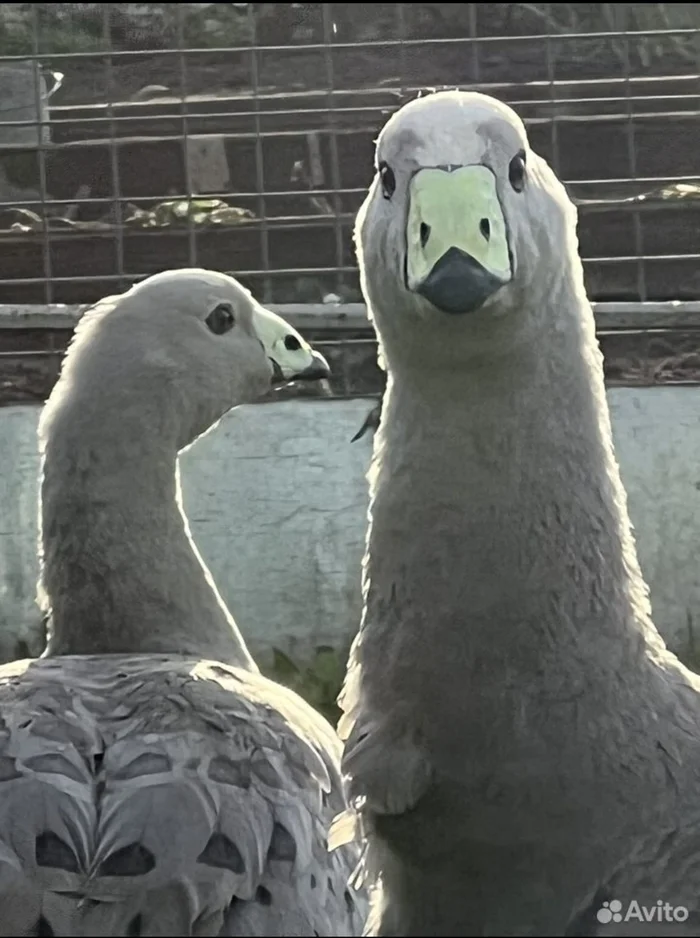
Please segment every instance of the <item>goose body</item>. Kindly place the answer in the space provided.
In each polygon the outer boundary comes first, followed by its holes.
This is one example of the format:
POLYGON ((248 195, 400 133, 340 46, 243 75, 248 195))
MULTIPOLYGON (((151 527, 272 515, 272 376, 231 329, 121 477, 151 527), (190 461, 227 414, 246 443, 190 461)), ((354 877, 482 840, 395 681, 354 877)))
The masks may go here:
POLYGON ((340 744, 330 725, 297 695, 261 676, 195 547, 181 505, 176 456, 236 405, 260 397, 272 380, 324 376, 328 366, 287 323, 260 307, 234 279, 209 271, 185 270, 154 276, 122 296, 109 298, 82 319, 40 423, 42 456, 40 600, 50 620, 47 650, 40 659, 13 662, 0 668, 0 935, 122 936, 170 935, 325 936, 360 934, 364 917, 364 896, 347 887, 358 851, 328 854, 327 833, 332 817, 344 804, 339 771, 340 744))
POLYGON ((343 766, 353 810, 335 822, 333 844, 364 837, 363 875, 379 888, 366 934, 392 936, 700 935, 700 827, 700 681, 667 650, 652 622, 647 590, 640 571, 612 441, 601 360, 577 247, 575 210, 549 166, 531 150, 522 122, 508 107, 482 94, 442 92, 412 101, 389 120, 377 141, 377 174, 358 217, 355 233, 364 291, 388 374, 370 474, 370 522, 363 572, 364 612, 342 695, 343 766))
POLYGON ((361 905, 348 887, 352 858, 326 852, 327 827, 342 803, 338 770, 339 745, 329 726, 292 693, 251 671, 184 655, 90 655, 15 662, 0 669, 0 767, 0 885, 0 934, 111 935, 351 935, 361 933, 361 905))

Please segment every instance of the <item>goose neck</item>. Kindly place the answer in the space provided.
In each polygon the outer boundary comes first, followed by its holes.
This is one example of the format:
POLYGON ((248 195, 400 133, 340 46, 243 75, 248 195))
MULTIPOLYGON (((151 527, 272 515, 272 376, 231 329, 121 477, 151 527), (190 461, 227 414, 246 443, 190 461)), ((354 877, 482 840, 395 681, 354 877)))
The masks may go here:
POLYGON ((108 420, 84 407, 74 420, 69 412, 54 415, 44 446, 41 487, 40 540, 42 563, 39 597, 48 615, 49 637, 46 654, 171 653, 193 654, 251 668, 256 668, 238 629, 192 539, 182 504, 175 438, 163 424, 159 432, 147 434, 134 412, 124 408, 122 419, 108 420))
POLYGON ((424 722, 431 713, 437 726, 442 712, 467 715, 475 696, 499 709, 505 687, 520 701, 541 682, 543 670, 574 695, 593 674, 610 688, 622 667, 632 671, 653 628, 627 516, 626 502, 613 449, 599 351, 572 330, 552 333, 507 362, 409 378, 398 371, 389 380, 370 478, 371 516, 365 574, 366 598, 362 647, 363 680, 377 698, 414 700, 424 722))

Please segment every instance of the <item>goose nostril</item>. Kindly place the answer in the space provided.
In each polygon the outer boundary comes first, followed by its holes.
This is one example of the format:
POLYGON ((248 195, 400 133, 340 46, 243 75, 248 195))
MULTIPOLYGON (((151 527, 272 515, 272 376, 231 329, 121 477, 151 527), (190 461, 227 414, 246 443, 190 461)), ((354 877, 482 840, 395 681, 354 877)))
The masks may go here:
POLYGON ((481 234, 487 242, 490 240, 490 236, 491 232, 490 227, 490 221, 486 218, 482 218, 479 225, 481 234))
POLYGON ((424 249, 430 237, 431 227, 427 224, 423 222, 420 226, 420 237, 421 245, 424 249))

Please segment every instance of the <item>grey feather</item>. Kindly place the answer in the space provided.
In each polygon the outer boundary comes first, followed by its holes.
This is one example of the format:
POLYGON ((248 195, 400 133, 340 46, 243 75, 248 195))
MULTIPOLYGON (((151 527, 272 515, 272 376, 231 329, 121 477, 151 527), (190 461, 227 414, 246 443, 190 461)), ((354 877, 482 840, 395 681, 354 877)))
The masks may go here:
POLYGON ((362 438, 370 431, 375 432, 379 426, 381 415, 381 398, 378 403, 371 408, 365 420, 358 431, 351 437, 351 442, 355 442, 362 438))
POLYGON ((362 922, 362 903, 351 893, 349 908, 343 896, 356 855, 326 852, 326 829, 343 802, 338 767, 339 743, 326 723, 290 692, 255 673, 182 656, 107 656, 70 656, 18 662, 0 669, 0 756, 4 772, 0 785, 0 893, 3 908, 0 935, 30 934, 41 914, 56 934, 127 935, 137 919, 139 935, 210 934, 312 935, 359 934, 362 922))
POLYGON ((392 117, 377 139, 378 174, 358 215, 355 233, 363 291, 376 327, 388 379, 370 472, 370 523, 363 572, 364 613, 341 696, 344 766, 351 809, 334 822, 331 845, 365 841, 358 877, 378 887, 365 934, 388 936, 692 935, 700 935, 700 679, 669 653, 652 622, 647 588, 641 575, 613 444, 600 355, 577 247, 575 209, 550 167, 530 149, 524 126, 510 108, 484 95, 446 91, 411 102, 392 117), (654 919, 660 901, 681 912, 671 921, 654 919), (653 914, 644 922, 625 916, 634 901, 653 914), (622 920, 607 921, 603 902, 620 903, 622 920))
POLYGON ((338 855, 327 851, 327 834, 332 818, 345 807, 340 771, 340 742, 328 723, 296 694, 262 677, 192 540, 182 506, 176 467, 177 453, 207 431, 231 406, 257 399, 279 377, 318 377, 326 365, 284 321, 264 311, 240 285, 225 275, 195 269, 157 275, 120 297, 108 298, 82 319, 40 423, 42 455, 40 600, 50 623, 49 645, 43 657, 0 667, 0 936, 360 935, 366 911, 366 896, 347 887, 360 853, 354 844, 338 855))

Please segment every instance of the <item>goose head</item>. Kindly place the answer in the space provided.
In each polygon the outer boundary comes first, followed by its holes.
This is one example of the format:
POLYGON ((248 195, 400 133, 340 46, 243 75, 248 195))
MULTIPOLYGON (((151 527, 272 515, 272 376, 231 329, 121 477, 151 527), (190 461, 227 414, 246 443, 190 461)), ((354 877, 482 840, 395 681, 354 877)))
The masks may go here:
POLYGON ((417 98, 396 112, 382 129, 376 145, 376 175, 357 218, 355 234, 363 286, 386 353, 395 358, 414 351, 425 360, 434 352, 441 362, 460 361, 492 340, 502 343, 505 329, 515 333, 528 327, 528 318, 538 318, 537 297, 545 297, 552 264, 565 256, 565 249, 575 233, 576 215, 565 191, 545 161, 531 150, 523 123, 507 105, 479 93, 448 91, 417 98))
POLYGON ((57 414, 71 409, 61 405, 78 396, 84 418, 92 407, 96 413, 112 413, 124 423, 132 419, 137 430, 139 413, 150 430, 173 435, 180 450, 189 445, 235 406, 260 399, 273 384, 326 378, 331 374, 326 360, 286 321, 257 302, 248 290, 227 274, 201 269, 180 269, 152 275, 121 295, 104 299, 82 317, 64 361, 61 375, 42 417, 43 433, 57 414))

